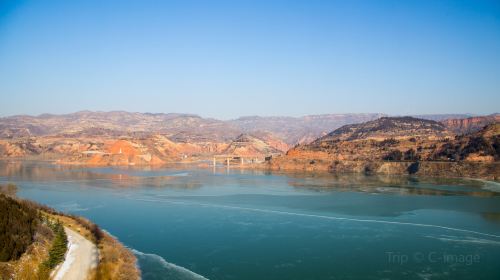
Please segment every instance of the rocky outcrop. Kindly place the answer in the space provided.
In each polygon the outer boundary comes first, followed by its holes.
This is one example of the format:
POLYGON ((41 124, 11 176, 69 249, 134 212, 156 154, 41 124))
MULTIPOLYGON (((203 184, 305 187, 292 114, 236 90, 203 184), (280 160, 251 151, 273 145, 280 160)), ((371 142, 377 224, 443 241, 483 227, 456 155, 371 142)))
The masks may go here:
POLYGON ((268 155, 282 153, 281 149, 287 149, 287 144, 265 133, 261 139, 252 135, 242 134, 230 142, 214 142, 210 141, 204 142, 175 142, 163 135, 154 135, 138 138, 127 137, 113 138, 103 137, 81 138, 35 137, 6 140, 0 140, 0 158, 12 158, 54 160, 58 163, 63 164, 110 165, 158 165, 170 162, 193 161, 212 159, 213 155, 227 154, 235 156, 250 156, 263 158, 268 155))
POLYGON ((447 131, 443 124, 435 121, 410 117, 383 117, 378 119, 359 124, 347 125, 333 131, 325 136, 318 139, 315 143, 340 140, 350 140, 373 139, 377 140, 393 138, 394 139, 415 137, 436 138, 448 137, 452 135, 447 131))
POLYGON ((493 114, 493 115, 473 117, 466 118, 452 119, 448 119, 440 121, 447 127, 447 129, 457 134, 464 134, 476 132, 480 130, 484 127, 488 125, 493 123, 500 122, 500 114, 493 114))
POLYGON ((487 126, 475 133, 457 136, 453 141, 448 141, 441 146, 437 147, 432 157, 433 160, 461 161, 480 162, 491 162, 500 161, 500 123, 495 123, 487 126))
POLYGON ((412 118, 383 118, 362 124, 345 126, 307 145, 300 145, 288 151, 285 155, 272 158, 267 164, 270 169, 314 171, 319 170, 340 173, 346 173, 351 172, 373 174, 414 174, 427 176, 462 177, 486 178, 500 181, 500 124, 492 124, 475 133, 454 137, 445 129, 443 125, 436 122, 412 118))
POLYGON ((64 157, 58 160, 59 163, 72 164, 105 165, 158 165, 170 162, 175 162, 192 159, 203 155, 216 153, 226 146, 198 144, 188 143, 176 143, 161 135, 156 135, 151 137, 139 139, 106 139, 99 145, 100 149, 94 150, 85 150, 67 157, 64 157))
POLYGON ((412 175, 438 177, 455 177, 478 178, 500 181, 500 162, 454 162, 422 161, 408 162, 398 161, 335 161, 324 159, 300 159, 296 158, 292 159, 284 157, 277 157, 268 163, 268 168, 275 170, 304 171, 317 171, 330 172, 338 174, 359 173, 366 174, 403 175, 412 175))
POLYGON ((234 140, 221 152, 222 154, 238 156, 244 156, 263 157, 274 154, 279 154, 283 152, 272 146, 273 143, 276 146, 280 146, 285 145, 275 140, 274 142, 268 140, 271 144, 263 140, 252 135, 246 134, 241 134, 234 140))

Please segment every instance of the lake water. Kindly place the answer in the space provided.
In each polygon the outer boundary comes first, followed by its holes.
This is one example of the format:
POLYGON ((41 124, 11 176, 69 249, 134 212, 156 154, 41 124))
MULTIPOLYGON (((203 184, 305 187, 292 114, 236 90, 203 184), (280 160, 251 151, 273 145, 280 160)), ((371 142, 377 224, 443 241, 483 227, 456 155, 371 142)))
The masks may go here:
POLYGON ((287 174, 237 170, 192 168, 188 166, 174 166, 157 169, 147 168, 90 168, 57 166, 46 163, 24 162, 0 162, 0 182, 15 182, 19 187, 18 196, 40 202, 63 211, 87 217, 115 236, 137 255, 144 279, 399 279, 500 279, 500 186, 496 183, 469 180, 398 177, 370 177, 355 175, 334 176, 327 174, 287 174))

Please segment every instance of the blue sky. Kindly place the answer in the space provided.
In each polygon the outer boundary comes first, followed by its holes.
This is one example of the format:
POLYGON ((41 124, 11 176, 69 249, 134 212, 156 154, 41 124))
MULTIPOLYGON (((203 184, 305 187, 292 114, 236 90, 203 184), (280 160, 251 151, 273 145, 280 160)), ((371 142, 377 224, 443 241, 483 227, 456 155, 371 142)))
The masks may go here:
POLYGON ((80 1, 18 1, 0 0, 0 116, 19 114, 66 113, 81 110, 122 110, 144 112, 181 112, 225 119, 246 115, 286 115, 295 116, 326 113, 377 112, 392 114, 463 113, 487 114, 500 111, 500 1, 375 1, 80 1))

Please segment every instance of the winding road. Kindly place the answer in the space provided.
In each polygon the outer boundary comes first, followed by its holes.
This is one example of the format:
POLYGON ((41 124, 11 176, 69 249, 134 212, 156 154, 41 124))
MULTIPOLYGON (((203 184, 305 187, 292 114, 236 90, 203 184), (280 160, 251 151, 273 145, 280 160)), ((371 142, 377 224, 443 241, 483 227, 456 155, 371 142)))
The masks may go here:
POLYGON ((91 270, 97 266, 98 260, 98 251, 96 246, 91 242, 76 232, 66 227, 64 228, 68 238, 68 249, 66 253, 64 262, 57 269, 53 278, 55 280, 83 280, 88 279, 88 275, 91 270))

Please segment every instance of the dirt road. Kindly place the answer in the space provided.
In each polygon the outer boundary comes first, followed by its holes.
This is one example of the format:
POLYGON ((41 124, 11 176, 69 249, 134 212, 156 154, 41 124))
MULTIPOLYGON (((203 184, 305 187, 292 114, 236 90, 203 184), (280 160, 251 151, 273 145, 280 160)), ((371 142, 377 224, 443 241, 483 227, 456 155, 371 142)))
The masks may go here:
POLYGON ((56 272, 53 279, 56 280, 83 280, 87 279, 88 274, 92 268, 97 267, 98 255, 97 247, 91 242, 76 232, 66 227, 64 228, 68 237, 68 250, 66 254, 65 259, 56 272))

